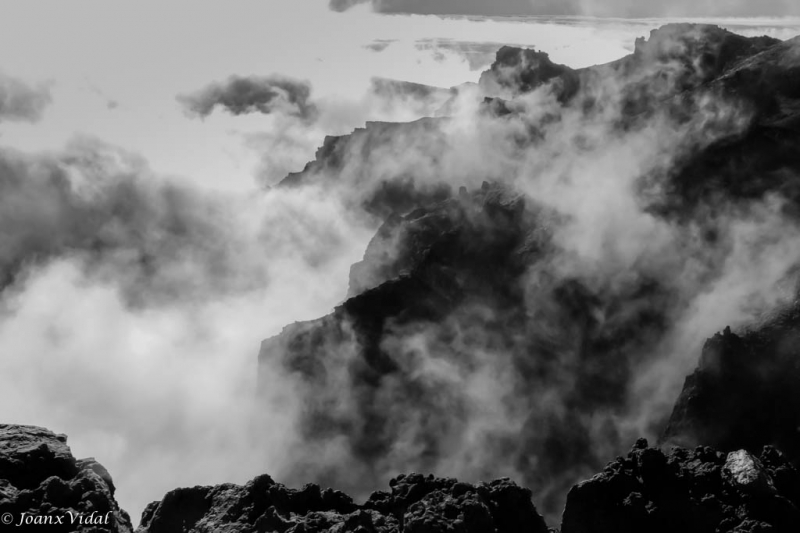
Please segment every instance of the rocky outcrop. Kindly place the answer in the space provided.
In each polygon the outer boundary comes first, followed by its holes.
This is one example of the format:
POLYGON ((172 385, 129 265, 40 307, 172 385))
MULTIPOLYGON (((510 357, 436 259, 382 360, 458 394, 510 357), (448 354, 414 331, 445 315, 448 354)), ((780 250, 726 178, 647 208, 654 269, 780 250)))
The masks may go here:
POLYGON ((557 64, 551 61, 548 54, 540 51, 504 46, 497 52, 495 61, 488 70, 482 73, 479 81, 479 85, 485 95, 510 98, 533 91, 547 84, 560 102, 567 103, 577 92, 580 85, 578 72, 565 65, 557 64))
POLYGON ((259 476, 243 486, 228 484, 215 486, 178 489, 169 493, 159 502, 154 502, 145 509, 138 533, 211 533, 226 532, 323 533, 547 533, 547 528, 531 501, 531 492, 506 479, 472 485, 449 479, 412 474, 398 476, 390 482, 390 492, 374 492, 363 505, 356 505, 351 498, 340 492, 310 484, 296 491, 275 482, 268 476, 259 476))
POLYGON ((791 460, 800 461, 800 346, 800 331, 796 306, 779 314, 759 328, 737 335, 728 328, 706 341, 697 369, 687 378, 661 439, 664 443, 694 446, 700 444, 713 446, 728 451, 743 448, 754 452, 766 445, 773 445, 786 452, 791 460))
POLYGON ((800 472, 775 448, 765 447, 758 456, 743 450, 724 453, 705 446, 694 449, 674 448, 667 454, 656 448, 648 448, 646 440, 640 439, 626 458, 620 457, 606 466, 603 472, 573 487, 568 495, 561 529, 561 533, 662 533, 682 532, 693 533, 761 532, 790 533, 800 529, 800 472))
POLYGON ((334 189, 339 181, 350 184, 349 192, 356 191, 356 196, 344 200, 371 214, 384 218, 393 213, 407 211, 431 201, 438 201, 450 196, 450 187, 444 184, 414 179, 414 171, 420 168, 414 161, 392 161, 397 153, 412 153, 432 158, 445 149, 445 140, 439 129, 439 124, 447 118, 424 118, 410 123, 368 122, 364 128, 358 128, 351 134, 340 136, 327 136, 315 155, 315 159, 307 164, 302 171, 290 174, 279 183, 278 187, 297 187, 313 183, 334 189))
POLYGON ((127 513, 120 509, 114 497, 115 487, 107 470, 93 459, 76 460, 66 444, 66 435, 58 435, 40 427, 0 424, 0 513, 4 527, 22 532, 43 531, 94 533, 106 532, 128 533, 133 530, 127 513))

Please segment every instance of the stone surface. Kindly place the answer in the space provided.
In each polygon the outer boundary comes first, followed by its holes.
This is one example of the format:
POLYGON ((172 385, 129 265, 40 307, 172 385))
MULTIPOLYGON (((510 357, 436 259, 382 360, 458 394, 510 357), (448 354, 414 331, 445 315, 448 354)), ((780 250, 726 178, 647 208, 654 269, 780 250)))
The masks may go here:
POLYGON ((474 485, 417 474, 398 476, 390 482, 390 492, 374 492, 363 505, 357 505, 346 494, 314 485, 306 485, 300 490, 290 489, 273 481, 269 476, 259 476, 243 486, 228 484, 215 486, 178 489, 169 493, 159 502, 154 502, 145 509, 138 533, 215 533, 219 532, 338 533, 547 533, 547 528, 531 501, 531 493, 506 479, 474 485))
POLYGON ((727 452, 742 448, 755 452, 765 445, 773 445, 786 452, 793 461, 800 460, 800 356, 798 350, 800 335, 799 306, 795 305, 769 319, 763 324, 739 335, 727 328, 706 341, 697 369, 687 379, 660 440, 665 443, 694 446, 700 444, 715 446, 727 452))
POLYGON ((93 459, 75 460, 67 444, 66 435, 57 435, 46 429, 32 426, 0 424, 0 513, 4 520, 0 529, 24 532, 43 531, 92 533, 108 532, 127 533, 133 531, 128 514, 120 509, 114 497, 115 487, 107 470, 93 459))
POLYGON ((602 472, 576 486, 569 492, 560 533, 590 533, 665 532, 709 533, 770 531, 789 533, 800 529, 800 516, 798 494, 800 475, 788 460, 772 447, 764 448, 759 458, 743 450, 725 454, 708 447, 699 447, 694 450, 675 447, 668 454, 649 446, 642 438, 625 458, 621 457, 608 464, 602 472))

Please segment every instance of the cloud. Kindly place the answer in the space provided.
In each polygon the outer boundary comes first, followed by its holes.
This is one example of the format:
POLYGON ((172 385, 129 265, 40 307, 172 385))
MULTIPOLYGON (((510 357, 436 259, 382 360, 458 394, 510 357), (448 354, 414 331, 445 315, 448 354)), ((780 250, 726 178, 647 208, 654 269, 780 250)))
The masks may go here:
POLYGON ((464 58, 467 62, 471 70, 479 70, 491 65, 498 50, 505 46, 513 46, 513 43, 476 42, 468 41, 460 41, 452 39, 420 39, 415 44, 415 48, 421 51, 425 50, 430 51, 437 57, 441 57, 441 52, 444 51, 450 52, 464 58))
POLYGON ((329 6, 331 10, 339 12, 345 11, 356 5, 364 3, 369 2, 369 0, 329 0, 329 6))
POLYGON ((267 76, 251 76, 247 77, 233 75, 223 82, 215 82, 193 93, 179 95, 177 99, 189 113, 202 117, 207 116, 218 106, 235 115, 258 112, 265 114, 280 113, 298 117, 308 121, 314 121, 318 108, 310 101, 311 89, 309 83, 277 75, 267 76))
POLYGON ((394 42, 397 40, 391 39, 376 39, 371 43, 363 47, 374 52, 382 52, 387 48, 394 42))
POLYGON ((258 344, 265 331, 277 332, 286 323, 323 314, 344 297, 349 265, 358 259, 374 227, 349 213, 333 196, 312 189, 223 193, 174 182, 153 172, 142 158, 93 139, 79 138, 62 150, 35 154, 0 149, 0 226, 0 351, 10 355, 0 362, 0 418, 11 422, 40 424, 67 433, 76 456, 96 456, 113 474, 121 503, 136 520, 144 505, 176 486, 246 480, 266 470, 280 477, 294 433, 295 410, 280 371, 264 376, 276 397, 269 414, 253 402, 255 387, 254 367, 258 344))
POLYGON ((20 121, 35 122, 40 119, 45 108, 51 103, 52 99, 49 84, 40 84, 33 87, 16 78, 0 72, 0 121, 20 121))
MULTIPOLYGON (((140 157, 87 138, 45 155, 0 151, 0 199, 2 291, 0 296, 0 365, 0 419, 50 426, 69 435, 76 455, 96 455, 114 475, 123 506, 134 513, 175 486, 243 481, 262 471, 293 484, 317 481, 366 494, 397 472, 415 469, 475 479, 508 474, 536 489, 536 503, 556 514, 562 490, 650 431, 693 364, 703 338, 722 326, 739 324, 783 299, 770 285, 797 261, 798 226, 782 213, 780 200, 766 199, 689 213, 683 222, 656 216, 649 207, 665 197, 664 178, 693 151, 746 126, 748 114, 731 102, 709 97, 692 101, 686 121, 669 113, 645 113, 632 122, 626 106, 661 99, 677 79, 678 61, 622 79, 599 76, 580 98, 562 106, 548 83, 503 105, 516 112, 497 117, 481 105, 480 86, 466 86, 456 92, 381 79, 360 99, 314 101, 313 123, 288 89, 250 77, 235 97, 225 93, 234 83, 219 83, 180 99, 192 113, 205 117, 218 105, 234 113, 260 111, 271 128, 244 137, 263 157, 268 184, 305 162, 319 145, 326 164, 310 165, 308 186, 231 194, 180 185, 156 174, 140 157), (402 212, 429 191, 479 190, 486 179, 524 194, 527 215, 555 213, 537 220, 551 247, 549 256, 528 262, 509 295, 522 301, 519 314, 507 314, 483 296, 457 307, 440 321, 388 322, 380 348, 395 371, 380 375, 363 355, 352 323, 333 324, 329 318, 291 326, 310 333, 321 324, 334 334, 300 337, 309 350, 293 372, 280 357, 258 369, 262 399, 255 403, 255 352, 260 340, 297 321, 323 316, 345 296, 350 265, 359 260, 378 223, 371 213, 402 212), (406 121, 439 109, 446 96, 448 116, 407 125, 372 124, 346 139, 324 139, 375 117, 406 121), (653 74, 669 73, 659 86, 653 74)), ((496 230, 509 225, 489 224, 480 214, 468 219, 477 229, 496 230)), ((399 239, 388 238, 385 252, 391 256, 399 239)), ((490 230, 456 250, 468 249, 490 230)))
MULTIPOLYGON (((684 0, 666 3, 660 2, 641 2, 633 4, 624 0, 503 0, 492 2, 486 2, 482 0, 372 0, 372 6, 375 11, 381 13, 433 14, 444 15, 525 16, 556 16, 585 15, 609 17, 700 16, 777 16, 800 15, 800 8, 791 0, 767 0, 756 4, 743 0, 736 0, 724 2, 717 0, 705 0, 699 2, 684 0)), ((330 0, 329 7, 335 11, 344 11, 367 0, 330 0)))
POLYGON ((167 182, 155 181, 145 162, 136 156, 89 138, 75 139, 62 153, 32 156, 9 150, 0 152, 0 219, 5 230, 0 240, 0 270, 7 281, 12 281, 27 269, 62 256, 76 257, 89 270, 102 277, 115 277, 130 302, 176 299, 246 289, 253 283, 264 281, 255 265, 233 264, 228 254, 244 244, 224 223, 226 214, 224 203, 167 182), (249 277, 239 275, 252 267, 249 277))

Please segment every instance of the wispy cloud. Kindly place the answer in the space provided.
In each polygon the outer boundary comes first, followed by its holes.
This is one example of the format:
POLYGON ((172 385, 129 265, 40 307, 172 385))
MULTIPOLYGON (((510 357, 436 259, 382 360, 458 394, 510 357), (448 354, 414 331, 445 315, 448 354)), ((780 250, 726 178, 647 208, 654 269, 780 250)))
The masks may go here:
POLYGON ((32 86, 19 79, 4 73, 0 71, 0 121, 18 121, 37 122, 41 117, 44 110, 52 101, 49 84, 41 84, 32 86))
POLYGON ((189 113, 202 117, 208 116, 217 106, 235 115, 259 112, 265 114, 280 113, 299 117, 308 121, 313 121, 317 114, 317 107, 310 102, 311 88, 309 83, 282 76, 239 76, 233 75, 223 82, 214 82, 196 92, 178 95, 177 99, 189 113))
POLYGON ((503 16, 598 16, 610 17, 701 16, 777 16, 800 15, 800 6, 792 0, 766 0, 756 3, 743 0, 703 0, 699 1, 681 0, 670 2, 657 2, 653 1, 632 3, 624 0, 503 0, 488 2, 476 0, 330 0, 329 7, 335 11, 344 11, 356 5, 369 2, 374 10, 381 13, 448 14, 503 16))

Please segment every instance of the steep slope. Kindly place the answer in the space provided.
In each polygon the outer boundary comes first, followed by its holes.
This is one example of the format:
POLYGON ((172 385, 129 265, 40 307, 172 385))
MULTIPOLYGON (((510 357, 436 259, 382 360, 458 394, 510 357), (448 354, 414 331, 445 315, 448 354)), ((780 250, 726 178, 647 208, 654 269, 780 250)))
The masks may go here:
POLYGON ((660 357, 678 319, 692 309, 692 299, 722 277, 734 238, 730 230, 732 209, 781 193, 789 200, 784 210, 791 216, 793 195, 800 183, 800 161, 797 156, 797 42, 742 37, 713 26, 667 25, 637 43, 635 53, 611 64, 576 70, 550 62, 545 54, 504 49, 481 83, 502 87, 510 99, 491 98, 479 106, 478 125, 500 134, 484 140, 504 147, 484 185, 476 187, 472 169, 458 165, 459 119, 429 119, 406 125, 371 124, 349 136, 329 139, 304 171, 286 178, 282 187, 317 183, 359 191, 352 204, 384 220, 361 262, 352 267, 348 299, 325 318, 289 326, 277 337, 263 341, 258 361, 262 372, 281 367, 296 384, 303 408, 299 428, 303 442, 294 455, 289 478, 311 480, 360 494, 398 472, 413 470, 444 472, 471 480, 499 474, 512 476, 531 487, 548 517, 561 511, 564 491, 574 482, 596 470, 640 430, 658 434, 669 413, 650 413, 644 424, 632 389, 637 376, 660 357), (627 143, 666 131, 670 144, 656 166, 641 168, 632 180, 640 210, 660 219, 677 243, 671 257, 643 251, 624 275, 618 266, 584 264, 564 242, 564 230, 580 212, 560 213, 558 198, 537 199, 538 188, 525 182, 529 167, 541 168, 537 153, 563 159, 565 169, 586 155, 601 152, 608 137, 627 143), (317 453, 334 442, 338 460, 321 464, 317 453), (700 261, 701 272, 691 286, 682 276, 700 261), (459 193, 459 175, 453 169, 465 170, 459 193))
POLYGON ((661 439, 664 443, 691 446, 701 444, 713 446, 726 451, 744 448, 754 452, 766 445, 773 445, 784 451, 791 460, 800 463, 800 349, 800 332, 796 305, 763 325, 739 336, 728 329, 706 341, 698 367, 686 380, 661 439))

